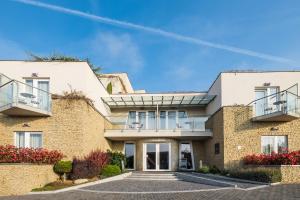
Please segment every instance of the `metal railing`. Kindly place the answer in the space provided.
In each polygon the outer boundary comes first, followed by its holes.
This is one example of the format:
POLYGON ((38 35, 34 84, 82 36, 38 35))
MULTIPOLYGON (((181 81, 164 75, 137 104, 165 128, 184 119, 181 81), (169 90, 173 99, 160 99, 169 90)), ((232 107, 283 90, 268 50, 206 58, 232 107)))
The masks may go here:
POLYGON ((151 114, 147 113, 143 114, 138 113, 134 115, 127 114, 123 115, 107 116, 107 118, 113 125, 112 129, 119 130, 157 130, 155 131, 164 130, 172 130, 177 131, 175 130, 192 131, 206 131, 205 124, 206 120, 207 122, 208 116, 180 116, 176 114, 166 114, 157 116, 155 112, 151 112, 151 114))
POLYGON ((51 110, 51 94, 47 91, 45 91, 41 89, 33 87, 30 85, 15 80, 3 78, 1 77, 6 77, 0 74, 1 80, 6 80, 5 81, 0 83, 5 83, 0 85, 0 108, 10 105, 17 104, 39 109, 43 111, 50 112, 51 110))
POLYGON ((270 114, 278 112, 281 112, 285 114, 291 114, 296 116, 300 116, 300 99, 298 95, 294 93, 296 93, 294 87, 296 87, 296 85, 284 91, 283 91, 257 99, 249 104, 253 106, 253 111, 254 117, 256 117, 270 114))

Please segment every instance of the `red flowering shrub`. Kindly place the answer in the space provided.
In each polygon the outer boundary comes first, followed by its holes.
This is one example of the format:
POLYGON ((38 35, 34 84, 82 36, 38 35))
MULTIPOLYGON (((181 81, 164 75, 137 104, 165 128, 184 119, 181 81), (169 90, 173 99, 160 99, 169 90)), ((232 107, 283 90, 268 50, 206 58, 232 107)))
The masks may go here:
POLYGON ((270 155, 266 154, 256 154, 245 156, 243 159, 244 164, 249 165, 300 165, 300 150, 296 151, 294 151, 287 153, 271 153, 270 155))
POLYGON ((72 168, 71 179, 90 178, 91 178, 95 177, 99 175, 103 167, 108 164, 110 159, 108 153, 104 152, 100 150, 95 150, 90 153, 82 158, 76 158, 76 156, 73 160, 73 164, 72 168))
POLYGON ((0 145, 0 163, 26 163, 47 164, 53 164, 62 159, 64 155, 60 152, 55 150, 50 151, 46 149, 40 148, 36 149, 30 148, 18 148, 12 145, 0 145))

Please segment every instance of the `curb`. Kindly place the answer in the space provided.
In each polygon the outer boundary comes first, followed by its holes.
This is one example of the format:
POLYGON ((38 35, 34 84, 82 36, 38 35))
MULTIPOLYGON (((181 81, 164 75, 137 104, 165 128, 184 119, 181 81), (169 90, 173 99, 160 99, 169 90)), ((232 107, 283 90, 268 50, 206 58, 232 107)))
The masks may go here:
POLYGON ((51 191, 33 192, 28 193, 28 195, 43 194, 52 194, 64 192, 78 189, 89 186, 92 186, 98 184, 114 181, 121 180, 128 176, 129 176, 133 173, 132 172, 128 172, 120 175, 115 176, 92 182, 82 184, 73 186, 67 188, 51 191))
POLYGON ((219 175, 209 174, 203 174, 195 172, 192 172, 192 174, 197 174, 205 176, 203 177, 211 178, 215 177, 218 178, 222 178, 227 180, 238 181, 244 183, 260 184, 261 185, 277 185, 282 183, 280 182, 273 183, 269 183, 254 181, 248 180, 236 178, 228 177, 219 175))

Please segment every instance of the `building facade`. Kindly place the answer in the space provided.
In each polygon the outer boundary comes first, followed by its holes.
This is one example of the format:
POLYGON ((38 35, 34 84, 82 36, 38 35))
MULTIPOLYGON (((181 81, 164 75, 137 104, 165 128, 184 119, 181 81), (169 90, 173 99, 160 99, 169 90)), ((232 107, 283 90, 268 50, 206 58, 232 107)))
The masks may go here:
POLYGON ((186 92, 148 93, 144 90, 134 90, 126 73, 107 74, 95 75, 86 62, 41 62, 19 61, 0 61, 0 145, 11 144, 20 147, 44 148, 61 150, 68 159, 86 154, 95 149, 122 151, 126 157, 125 167, 129 170, 154 171, 197 170, 201 165, 214 165, 221 169, 241 164, 241 159, 248 154, 261 153, 281 152, 300 149, 299 90, 300 72, 293 71, 279 72, 221 72, 206 92, 186 92))

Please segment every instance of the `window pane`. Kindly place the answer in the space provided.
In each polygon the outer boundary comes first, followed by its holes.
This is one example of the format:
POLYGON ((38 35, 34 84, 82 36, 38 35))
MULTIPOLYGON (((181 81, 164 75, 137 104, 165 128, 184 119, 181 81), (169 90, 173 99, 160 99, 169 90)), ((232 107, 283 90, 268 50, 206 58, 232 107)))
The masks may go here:
POLYGON ((168 129, 175 129, 176 127, 176 111, 169 111, 168 114, 168 129))
POLYGON ((270 154, 275 151, 274 146, 275 141, 275 137, 273 136, 263 136, 261 137, 262 153, 266 154, 270 154))
POLYGON ((41 134, 31 133, 30 136, 30 147, 33 148, 42 148, 42 136, 41 134))
POLYGON ((191 122, 192 124, 191 120, 189 123, 187 115, 185 111, 179 111, 178 114, 178 118, 179 126, 178 128, 186 129, 190 129, 191 127, 191 122))
POLYGON ((143 129, 147 128, 146 127, 146 112, 138 112, 138 120, 139 124, 138 128, 143 129))
POLYGON ((40 108, 41 108, 45 110, 49 110, 49 94, 46 92, 49 92, 49 82, 47 81, 38 81, 38 88, 42 90, 38 90, 38 100, 40 108))
POLYGON ((160 143, 159 146, 159 166, 161 170, 165 170, 169 169, 169 144, 167 143, 160 143))
POLYGON ((126 157, 125 164, 125 168, 128 169, 134 169, 134 158, 135 144, 131 143, 126 143, 125 146, 125 159, 126 157))
POLYGON ((149 144, 146 144, 146 157, 147 169, 156 169, 156 144, 151 143, 147 143, 149 144))
POLYGON ((166 111, 160 111, 160 129, 166 129, 166 111))
POLYGON ((190 143, 181 143, 180 146, 180 168, 185 169, 193 169, 192 156, 192 148, 190 143))
POLYGON ((128 128, 133 129, 135 128, 135 124, 134 124, 136 121, 136 112, 134 111, 130 111, 128 117, 128 125, 127 123, 128 127, 128 128))
POLYGON ((155 129, 156 125, 155 115, 155 111, 149 111, 148 114, 148 129, 153 129, 151 130, 155 129))
POLYGON ((16 135, 16 147, 20 148, 24 148, 25 146, 25 133, 23 132, 17 132, 16 135))
POLYGON ((33 94, 33 80, 26 80, 25 83, 27 84, 26 87, 26 92, 32 94, 33 94))
POLYGON ((287 142, 287 136, 277 136, 277 145, 278 147, 277 152, 279 153, 283 153, 287 152, 288 145, 287 142))

